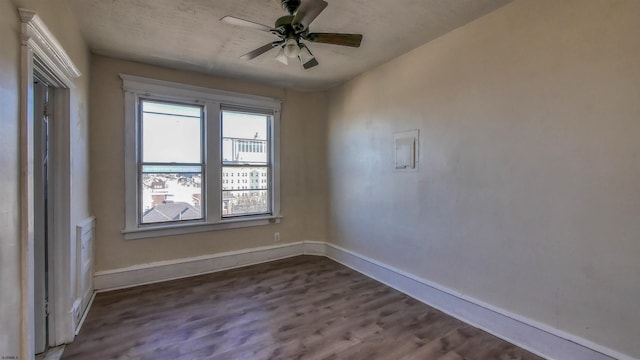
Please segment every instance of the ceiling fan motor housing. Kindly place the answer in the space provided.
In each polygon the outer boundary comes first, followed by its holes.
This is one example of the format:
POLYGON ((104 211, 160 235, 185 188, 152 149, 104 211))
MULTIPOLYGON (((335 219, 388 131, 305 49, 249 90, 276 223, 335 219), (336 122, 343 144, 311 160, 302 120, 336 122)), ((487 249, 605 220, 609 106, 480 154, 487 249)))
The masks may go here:
POLYGON ((301 34, 297 34, 295 30, 291 24, 293 20, 294 16, 292 15, 281 16, 277 21, 276 19, 275 25, 271 32, 283 39, 286 39, 291 37, 295 38, 299 38, 301 34))
POLYGON ((293 19, 293 16, 291 15, 285 15, 287 16, 283 16, 276 20, 274 29, 275 28, 277 29, 283 27, 287 27, 287 26, 291 27, 291 23, 293 19))

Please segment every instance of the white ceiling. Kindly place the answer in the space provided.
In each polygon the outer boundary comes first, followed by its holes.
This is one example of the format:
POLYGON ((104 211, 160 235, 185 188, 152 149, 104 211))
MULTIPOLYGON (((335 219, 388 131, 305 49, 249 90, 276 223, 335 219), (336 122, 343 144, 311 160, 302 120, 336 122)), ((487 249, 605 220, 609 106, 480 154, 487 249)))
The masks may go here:
POLYGON ((278 0, 68 0, 79 21, 81 29, 92 51, 98 54, 174 68, 201 72, 221 76, 251 80, 278 86, 303 90, 326 89, 348 80, 365 71, 390 60, 492 11, 513 0, 328 0, 329 6, 310 26, 311 32, 333 32, 362 33, 364 37, 360 48, 354 48, 306 42, 321 65, 306 71, 298 62, 283 65, 275 60, 276 49, 250 61, 239 60, 241 55, 277 39, 273 34, 231 25, 219 21, 223 16, 230 15, 272 26, 277 18, 286 14, 278 0))

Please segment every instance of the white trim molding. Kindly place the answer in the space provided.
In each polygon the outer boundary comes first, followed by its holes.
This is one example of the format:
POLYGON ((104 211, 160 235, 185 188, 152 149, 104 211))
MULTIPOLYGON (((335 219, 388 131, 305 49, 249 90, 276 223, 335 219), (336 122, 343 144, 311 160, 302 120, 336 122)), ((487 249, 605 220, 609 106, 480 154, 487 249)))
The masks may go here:
POLYGON ((22 38, 23 44, 28 46, 36 56, 38 61, 34 66, 41 70, 47 81, 55 84, 59 87, 74 88, 73 79, 78 78, 81 74, 62 46, 44 23, 34 11, 22 8, 18 9, 21 21, 23 23, 22 38))
POLYGON ((265 108, 280 111, 282 99, 233 92, 167 81, 124 74, 120 74, 120 77, 123 81, 123 90, 135 93, 140 93, 146 96, 164 97, 169 93, 170 97, 178 97, 197 100, 204 102, 209 101, 216 101, 228 104, 233 104, 245 107, 248 105, 260 108, 265 108))
POLYGON ((304 241, 304 245, 303 249, 304 249, 303 255, 307 255, 326 256, 327 250, 327 243, 323 242, 315 241, 304 241))
POLYGON ((330 243, 314 241, 304 241, 294 243, 216 254, 192 258, 157 262, 120 269, 95 273, 94 288, 99 292, 182 278, 266 262, 301 255, 325 256, 441 311, 538 355, 553 360, 635 360, 631 357, 587 340, 487 304, 383 263, 330 243))
POLYGON ((281 245, 260 247, 256 248, 174 260, 154 262, 120 269, 96 272, 94 276, 94 289, 98 292, 106 291, 183 278, 267 262, 303 254, 303 242, 296 242, 281 245))

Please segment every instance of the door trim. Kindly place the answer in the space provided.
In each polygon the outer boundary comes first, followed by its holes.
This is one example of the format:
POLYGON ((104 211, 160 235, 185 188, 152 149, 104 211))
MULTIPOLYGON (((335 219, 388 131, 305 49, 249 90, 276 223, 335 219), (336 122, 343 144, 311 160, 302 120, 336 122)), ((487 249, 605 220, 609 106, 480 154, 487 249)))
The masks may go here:
POLYGON ((52 175, 52 209, 56 216, 51 223, 54 229, 52 240, 54 244, 51 260, 55 267, 53 285, 50 297, 53 307, 51 312, 50 345, 53 346, 72 341, 74 336, 73 321, 69 294, 72 289, 70 215, 70 158, 69 145, 70 100, 69 89, 74 87, 73 80, 81 75, 59 42, 35 12, 27 9, 18 9, 21 25, 20 116, 20 224, 21 268, 21 340, 20 351, 22 359, 30 359, 34 357, 34 181, 33 75, 35 71, 46 79, 53 87, 55 105, 53 116, 56 120, 53 128, 52 147, 50 154, 54 171, 52 175))

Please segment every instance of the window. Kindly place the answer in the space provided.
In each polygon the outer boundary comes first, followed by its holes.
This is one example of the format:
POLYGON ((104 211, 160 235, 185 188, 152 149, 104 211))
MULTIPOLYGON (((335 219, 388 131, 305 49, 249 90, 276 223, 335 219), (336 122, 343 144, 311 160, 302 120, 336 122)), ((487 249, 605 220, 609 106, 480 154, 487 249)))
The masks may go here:
POLYGON ((125 92, 125 182, 126 186, 124 235, 128 239, 150 237, 266 224, 279 222, 279 122, 280 100, 238 94, 125 75, 121 75, 125 92))
POLYGON ((204 164, 203 148, 203 106, 197 106, 140 99, 139 104, 140 113, 139 118, 140 137, 139 144, 138 176, 140 187, 138 194, 140 224, 165 223, 198 219, 203 219, 201 203, 203 188, 202 184, 204 164))

